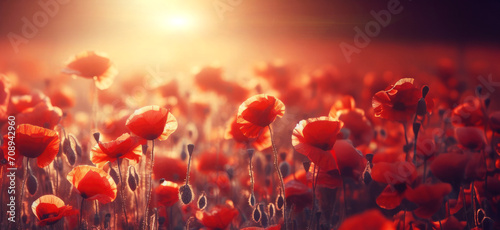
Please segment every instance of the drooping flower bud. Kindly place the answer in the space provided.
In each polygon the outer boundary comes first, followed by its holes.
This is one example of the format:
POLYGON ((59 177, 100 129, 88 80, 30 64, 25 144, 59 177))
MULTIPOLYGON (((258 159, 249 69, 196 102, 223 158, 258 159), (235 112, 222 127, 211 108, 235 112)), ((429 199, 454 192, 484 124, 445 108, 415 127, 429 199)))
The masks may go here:
POLYGON ((256 199, 253 193, 249 196, 248 202, 251 207, 254 207, 256 203, 256 199))
POLYGON ((275 205, 273 203, 269 203, 268 208, 269 217, 272 218, 275 216, 275 205))
POLYGON ((283 198, 282 194, 279 194, 276 200, 276 209, 278 210, 282 210, 284 206, 284 196, 283 198))
POLYGON ((189 184, 185 184, 179 188, 179 198, 184 205, 191 203, 194 197, 193 191, 190 185, 189 184))
POLYGON ((203 192, 201 196, 199 198, 197 204, 199 210, 204 210, 206 208, 207 204, 207 199, 205 193, 203 192))
POLYGON ((311 162, 309 161, 305 161, 304 163, 303 161, 303 166, 306 172, 310 172, 309 171, 311 165, 311 162))

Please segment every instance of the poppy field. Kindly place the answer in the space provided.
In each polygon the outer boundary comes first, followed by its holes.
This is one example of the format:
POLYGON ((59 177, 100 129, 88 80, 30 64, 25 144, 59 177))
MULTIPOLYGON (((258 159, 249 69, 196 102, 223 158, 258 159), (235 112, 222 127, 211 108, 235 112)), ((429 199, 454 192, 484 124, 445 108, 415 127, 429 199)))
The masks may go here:
MULTIPOLYGON (((250 17, 253 3, 243 1, 232 4, 217 0, 214 4, 218 22, 232 29, 215 32, 187 32, 180 29, 194 28, 184 17, 168 21, 170 31, 160 35, 156 26, 151 33, 146 26, 134 28, 138 35, 111 33, 109 41, 104 28, 117 21, 107 21, 97 12, 99 24, 91 24, 97 38, 78 35, 74 42, 58 38, 72 35, 61 31, 65 24, 60 18, 87 13, 70 4, 82 7, 84 3, 63 3, 53 0, 34 8, 33 18, 23 16, 21 30, 8 33, 7 40, 0 41, 0 88, 0 229, 103 229, 130 230, 134 229, 281 230, 455 230, 500 230, 500 76, 498 46, 490 44, 403 41, 393 43, 372 33, 366 45, 360 46, 358 34, 333 39, 323 30, 311 32, 297 22, 284 26, 278 22, 269 28, 283 32, 241 31, 239 27, 254 30, 259 24, 244 25, 237 13, 250 17), (38 23, 40 12, 46 12, 48 26, 38 23), (147 36, 165 36, 166 42, 157 38, 144 41, 147 36), (303 31, 300 36, 286 28, 303 31), (328 49, 332 43, 336 48, 335 53, 328 49)), ((395 23, 411 11, 410 5, 403 3, 372 11, 375 19, 363 23, 370 26, 382 15, 388 15, 379 32, 391 34, 390 23, 395 23)), ((140 17, 153 13, 157 2, 140 17)), ((305 23, 307 29, 325 26, 305 23)))

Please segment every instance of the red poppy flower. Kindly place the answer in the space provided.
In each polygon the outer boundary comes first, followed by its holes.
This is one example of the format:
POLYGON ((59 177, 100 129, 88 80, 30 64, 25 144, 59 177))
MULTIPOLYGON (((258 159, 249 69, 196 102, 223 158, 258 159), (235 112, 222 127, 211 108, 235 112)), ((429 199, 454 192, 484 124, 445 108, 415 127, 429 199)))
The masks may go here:
POLYGON ((113 82, 114 79, 118 73, 118 71, 107 56, 105 54, 99 53, 92 51, 84 51, 69 60, 66 66, 62 71, 64 73, 79 76, 85 78, 94 79, 97 88, 103 90, 109 88, 113 82))
MULTIPOLYGON (((155 155, 153 170, 153 178, 156 180, 163 178, 168 181, 172 181, 178 183, 184 182, 187 172, 187 165, 184 161, 180 160, 180 159, 155 155)), ((194 175, 196 174, 190 173, 190 181, 194 181, 194 175)))
POLYGON ((437 183, 439 184, 430 185, 424 184, 420 185, 415 189, 410 189, 406 193, 406 199, 418 205, 420 207, 413 211, 415 215, 421 218, 429 218, 440 209, 444 197, 449 194, 452 190, 451 185, 446 183, 437 183))
POLYGON ((153 139, 165 140, 176 130, 178 125, 176 119, 167 109, 154 105, 141 108, 137 110, 130 116, 126 122, 127 128, 134 134, 143 138, 147 140, 155 140, 153 139))
POLYGON ((417 107, 418 102, 422 95, 420 90, 413 84, 414 80, 413 78, 404 78, 399 80, 396 84, 390 86, 384 90, 378 92, 373 96, 372 103, 372 107, 374 108, 375 116, 378 117, 393 121, 405 122, 411 119, 415 115, 417 107))
POLYGON ((301 211, 306 207, 310 205, 312 201, 312 193, 307 185, 304 184, 296 180, 291 180, 285 184, 285 192, 287 203, 287 205, 295 204, 294 205, 296 213, 301 211))
POLYGON ((241 125, 240 129, 244 135, 250 138, 254 138, 258 137, 265 127, 269 125, 278 117, 282 117, 285 111, 285 107, 283 103, 278 99, 273 96, 268 95, 264 94, 260 94, 251 97, 245 101, 241 104, 238 110, 237 123, 241 125))
POLYGON ((169 207, 175 204, 179 199, 179 188, 178 184, 175 183, 170 181, 164 181, 164 182, 159 185, 159 186, 155 188, 155 195, 157 203, 162 206, 169 207))
POLYGON ((59 137, 57 132, 52 130, 40 127, 27 124, 22 124, 17 127, 15 140, 16 146, 16 152, 26 157, 31 158, 37 158, 37 163, 38 167, 42 168, 47 166, 53 161, 57 154, 59 150, 59 146, 60 142, 59 137))
POLYGON ((469 155, 456 153, 444 153, 446 154, 441 154, 435 158, 432 162, 430 166, 431 172, 439 179, 444 182, 453 184, 457 184, 464 179, 466 165, 470 158, 469 155))
POLYGON ((225 134, 225 139, 232 139, 239 143, 243 144, 246 148, 250 143, 256 150, 261 151, 265 149, 270 148, 272 144, 270 137, 269 127, 265 127, 261 134, 260 134, 255 138, 249 138, 244 135, 240 129, 241 125, 237 123, 236 117, 233 117, 230 122, 225 134))
POLYGON ((109 142, 103 142, 99 141, 92 149, 90 153, 91 155, 91 161, 99 167, 101 168, 105 163, 109 162, 113 162, 120 158, 129 159, 130 164, 137 164, 142 156, 142 146, 140 145, 147 144, 145 140, 139 137, 135 136, 130 136, 127 132, 117 139, 109 142))
POLYGON ((219 205, 217 205, 210 210, 210 212, 200 211, 196 212, 196 217, 200 222, 203 225, 209 229, 226 229, 232 221, 234 217, 235 217, 240 213, 235 208, 219 205))
POLYGON ((484 133, 481 129, 474 127, 459 127, 457 128, 456 129, 456 135, 459 146, 466 149, 477 150, 483 148, 486 143, 484 133))
POLYGON ((225 169, 224 167, 228 162, 229 161, 226 156, 222 153, 213 152, 207 151, 199 155, 198 159, 198 163, 197 167, 200 172, 207 174, 212 173, 210 172, 224 171, 225 169))
POLYGON ((333 148, 339 132, 342 127, 343 123, 330 117, 320 117, 318 118, 312 118, 307 120, 303 120, 298 123, 293 131, 292 138, 292 143, 296 151, 308 157, 313 162, 319 166, 322 170, 327 171, 333 170, 338 168, 335 153, 331 152, 333 148))
POLYGON ((471 126, 482 127, 484 123, 484 119, 485 117, 482 111, 481 106, 481 102, 478 98, 474 97, 467 97, 470 99, 459 105, 452 110, 451 117, 451 121, 454 126, 462 127, 465 126, 471 126))
POLYGON ((67 175, 67 180, 72 183, 74 187, 77 191, 84 199, 91 200, 98 200, 100 203, 105 204, 114 201, 116 197, 117 193, 117 187, 114 181, 110 175, 101 169, 90 166, 84 165, 82 166, 78 166, 72 169, 67 175))
POLYGON ((35 106, 31 108, 27 108, 17 115, 17 123, 22 124, 29 124, 46 128, 50 129, 54 129, 54 127, 58 124, 62 117, 62 113, 61 109, 57 107, 53 107, 49 100, 43 100, 35 106))
POLYGON ((46 225, 51 225, 57 223, 61 219, 66 216, 74 215, 78 214, 78 210, 73 210, 71 206, 65 204, 61 199, 56 196, 52 195, 44 195, 39 198, 32 203, 32 210, 35 215, 39 221, 38 225, 42 227, 46 225))
POLYGON ((343 222, 339 228, 339 230, 365 229, 376 230, 395 230, 393 223, 384 217, 380 211, 372 209, 374 210, 369 210, 359 214, 354 215, 350 217, 343 222))

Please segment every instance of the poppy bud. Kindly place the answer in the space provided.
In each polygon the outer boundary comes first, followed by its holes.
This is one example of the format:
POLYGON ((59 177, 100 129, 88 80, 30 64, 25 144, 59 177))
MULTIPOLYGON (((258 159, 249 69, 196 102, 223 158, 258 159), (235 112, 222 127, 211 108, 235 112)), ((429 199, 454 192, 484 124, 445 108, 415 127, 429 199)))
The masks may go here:
POLYGON ((417 115, 422 116, 424 116, 427 112, 426 102, 424 98, 420 98, 417 105, 417 115))
POLYGON ((194 196, 193 193, 191 186, 187 184, 185 184, 179 188, 179 198, 184 205, 186 205, 192 202, 194 196))
POLYGON ((258 207, 256 206, 255 206, 252 212, 252 218, 254 222, 258 223, 260 221, 261 217, 261 213, 258 207))
POLYGON ((303 161, 303 166, 306 172, 308 172, 310 168, 311 164, 311 162, 309 161, 305 161, 304 163, 303 161))
POLYGON ((287 177, 290 173, 290 166, 288 162, 284 161, 279 164, 279 168, 281 172, 283 177, 287 177))
POLYGON ((27 220, 27 215, 25 214, 22 215, 22 220, 23 224, 26 224, 27 220))
POLYGON ((413 132, 415 136, 417 136, 419 132, 420 126, 421 128, 421 124, 416 122, 414 123, 413 124, 413 132))
POLYGON ((68 160, 68 162, 72 167, 76 162, 76 155, 74 151, 71 146, 70 140, 67 138, 66 137, 63 143, 63 151, 66 155, 68 160))
POLYGON ((76 139, 77 138, 73 137, 75 145, 75 149, 76 153, 78 156, 82 156, 82 149, 79 143, 76 139))
POLYGON ((203 192, 201 196, 199 198, 197 203, 199 211, 200 210, 204 210, 206 208, 207 204, 207 199, 204 192, 203 192))
POLYGON ((190 158, 191 157, 194 150, 194 146, 195 148, 194 144, 188 144, 187 147, 190 158))
POLYGON ((481 224, 483 220, 486 216, 483 209, 479 209, 477 210, 476 219, 476 225, 480 225, 481 224))
POLYGON ((33 195, 36 193, 38 185, 38 182, 36 178, 32 173, 31 170, 28 170, 29 173, 26 184, 27 186, 27 188, 30 194, 33 195))
POLYGON ((278 210, 282 210, 284 205, 284 199, 282 195, 283 194, 279 194, 276 200, 276 209, 278 210))
POLYGON ((129 188, 133 191, 135 191, 137 187, 138 181, 137 181, 135 176, 134 173, 136 174, 135 169, 133 166, 130 166, 128 171, 128 178, 127 180, 129 188))
POLYGON ((275 207, 273 203, 270 203, 268 206, 269 217, 272 218, 275 216, 275 207))
POLYGON ((429 88, 426 84, 424 87, 423 85, 422 92, 422 98, 425 98, 429 91, 429 88))
POLYGON ((366 170, 363 174, 363 181, 365 184, 369 184, 372 180, 371 174, 367 171, 366 170))
POLYGON ((254 149, 247 149, 247 153, 250 159, 252 159, 255 151, 254 149))
POLYGON ((249 197, 248 201, 250 206, 253 207, 255 206, 256 200, 256 199, 253 193, 249 196, 249 197))
POLYGON ((281 151, 280 156, 281 161, 285 161, 286 159, 287 153, 286 152, 282 152, 281 151))
POLYGON ((111 167, 110 166, 109 173, 107 173, 111 176, 115 183, 115 184, 119 184, 119 177, 116 171, 111 167))
POLYGON ((100 223, 100 216, 96 213, 94 216, 94 225, 98 226, 100 223))
POLYGON ((149 145, 146 144, 142 145, 142 152, 145 156, 146 155, 148 147, 148 146, 149 145))

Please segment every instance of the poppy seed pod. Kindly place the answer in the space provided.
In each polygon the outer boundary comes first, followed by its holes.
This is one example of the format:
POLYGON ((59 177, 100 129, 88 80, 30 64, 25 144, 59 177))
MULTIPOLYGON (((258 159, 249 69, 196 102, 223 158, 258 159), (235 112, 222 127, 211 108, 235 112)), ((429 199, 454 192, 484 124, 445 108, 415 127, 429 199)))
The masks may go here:
POLYGON ((82 154, 82 149, 76 138, 76 137, 71 134, 70 133, 69 138, 71 138, 72 139, 75 147, 75 151, 77 155, 77 156, 81 156, 82 154))
POLYGON ((184 205, 186 205, 192 202, 194 196, 193 191, 190 185, 186 184, 179 188, 179 198, 184 205))
POLYGON ((424 87, 423 85, 422 92, 422 98, 425 98, 427 95, 429 91, 429 88, 426 84, 424 87))
POLYGON ((260 222, 261 218, 261 212, 258 207, 259 206, 255 206, 252 212, 252 220, 257 223, 260 222))
POLYGON ((199 198, 197 204, 199 210, 204 210, 206 208, 207 204, 207 199, 205 193, 203 192, 201 196, 199 198))
POLYGON ((194 150, 194 146, 195 148, 194 144, 188 144, 187 146, 189 157, 190 155, 191 157, 194 150))
POLYGON ((27 188, 30 194, 33 195, 36 193, 38 186, 38 182, 36 178, 33 174, 31 170, 32 169, 28 170, 29 175, 27 179, 27 188))

